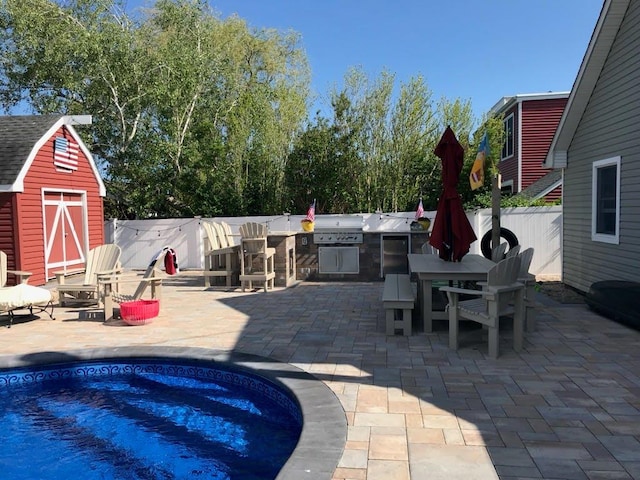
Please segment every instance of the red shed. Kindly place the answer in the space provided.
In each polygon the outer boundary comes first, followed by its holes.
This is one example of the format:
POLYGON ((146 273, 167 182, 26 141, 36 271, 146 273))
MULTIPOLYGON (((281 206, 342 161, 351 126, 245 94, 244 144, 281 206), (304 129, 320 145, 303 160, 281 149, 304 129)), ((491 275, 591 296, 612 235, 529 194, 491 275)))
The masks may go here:
POLYGON ((0 116, 0 237, 0 249, 8 255, 8 268, 33 272, 29 284, 42 285, 57 271, 83 266, 88 250, 104 242, 103 199, 105 195, 105 188, 93 158, 72 125, 91 123, 91 116, 38 115, 34 116, 0 116))

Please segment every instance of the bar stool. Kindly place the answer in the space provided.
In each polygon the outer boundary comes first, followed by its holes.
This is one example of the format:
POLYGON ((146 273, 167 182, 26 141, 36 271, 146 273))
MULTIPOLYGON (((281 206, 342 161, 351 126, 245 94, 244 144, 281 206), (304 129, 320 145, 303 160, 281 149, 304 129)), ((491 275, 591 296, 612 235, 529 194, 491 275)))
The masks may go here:
POLYGON ((241 242, 241 265, 240 280, 243 292, 247 285, 251 290, 253 281, 262 282, 265 292, 274 288, 275 277, 274 264, 275 248, 267 247, 267 226, 253 222, 249 222, 240 226, 241 242))

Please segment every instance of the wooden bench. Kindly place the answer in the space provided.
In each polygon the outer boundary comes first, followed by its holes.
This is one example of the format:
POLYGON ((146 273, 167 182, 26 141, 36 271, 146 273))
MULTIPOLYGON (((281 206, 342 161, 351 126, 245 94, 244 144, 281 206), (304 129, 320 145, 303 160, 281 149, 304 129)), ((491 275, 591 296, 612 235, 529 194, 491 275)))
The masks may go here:
POLYGON ((394 335, 396 329, 402 330, 402 334, 406 336, 410 336, 412 332, 412 311, 414 307, 415 297, 409 275, 405 274, 386 274, 382 299, 384 307, 386 311, 386 335, 394 335))

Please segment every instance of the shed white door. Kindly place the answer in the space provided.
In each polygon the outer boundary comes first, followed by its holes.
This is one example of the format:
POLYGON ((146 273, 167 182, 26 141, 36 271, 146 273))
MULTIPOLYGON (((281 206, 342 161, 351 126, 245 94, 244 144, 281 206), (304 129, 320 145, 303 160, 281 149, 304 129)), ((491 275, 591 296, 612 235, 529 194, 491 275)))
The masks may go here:
POLYGON ((51 191, 43 190, 44 227, 45 231, 45 254, 46 274, 47 278, 52 277, 54 272, 63 271, 84 266, 88 243, 87 209, 86 198, 86 192, 70 191, 51 191))

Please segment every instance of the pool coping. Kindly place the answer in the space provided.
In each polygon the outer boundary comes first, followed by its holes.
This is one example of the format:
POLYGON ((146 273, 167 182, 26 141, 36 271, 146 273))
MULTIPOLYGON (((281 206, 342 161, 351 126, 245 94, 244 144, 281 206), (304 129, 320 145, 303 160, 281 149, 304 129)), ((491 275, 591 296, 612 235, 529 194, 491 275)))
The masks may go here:
POLYGON ((193 360, 213 363, 220 366, 228 365, 243 368, 285 387, 291 391, 300 405, 303 421, 302 431, 296 448, 277 476, 275 480, 297 480, 307 478, 316 480, 331 479, 344 450, 347 434, 347 422, 345 413, 335 393, 322 382, 309 373, 290 364, 276 361, 266 357, 234 351, 224 351, 212 349, 187 347, 149 346, 119 347, 82 349, 59 352, 52 351, 0 356, 0 369, 6 369, 78 361, 143 357, 148 358, 163 358, 193 360))

